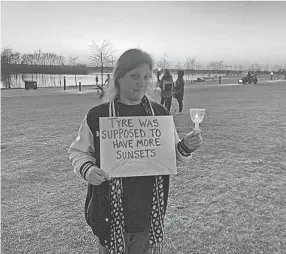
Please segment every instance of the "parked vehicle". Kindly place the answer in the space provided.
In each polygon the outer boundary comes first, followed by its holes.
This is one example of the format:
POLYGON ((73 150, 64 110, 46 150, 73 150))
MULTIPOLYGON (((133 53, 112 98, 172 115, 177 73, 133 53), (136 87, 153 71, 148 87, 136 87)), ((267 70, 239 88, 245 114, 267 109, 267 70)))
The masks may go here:
POLYGON ((257 84, 258 80, 258 77, 255 75, 248 75, 239 80, 238 81, 239 84, 248 84, 246 83, 250 84, 252 83, 257 84))
POLYGON ((198 77, 197 79, 192 82, 204 82, 206 80, 203 78, 198 77))

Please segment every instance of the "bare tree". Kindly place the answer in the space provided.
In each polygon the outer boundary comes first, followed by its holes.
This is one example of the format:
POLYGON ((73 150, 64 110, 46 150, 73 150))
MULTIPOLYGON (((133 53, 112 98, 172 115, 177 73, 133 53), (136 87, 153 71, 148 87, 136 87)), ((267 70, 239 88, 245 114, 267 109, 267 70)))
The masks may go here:
POLYGON ((222 60, 218 62, 219 70, 219 74, 221 74, 223 69, 224 64, 223 66, 224 61, 222 60))
POLYGON ((260 71, 261 67, 261 65, 256 62, 252 64, 251 63, 250 69, 257 71, 260 71))
POLYGON ((175 67, 177 69, 181 69, 181 64, 182 63, 178 62, 175 67))
POLYGON ((13 64, 19 64, 21 61, 21 55, 20 53, 15 51, 12 48, 6 47, 2 49, 1 54, 1 72, 4 68, 6 72, 8 69, 10 73, 11 70, 10 65, 13 64))
POLYGON ((186 69, 186 81, 190 80, 189 79, 189 70, 191 66, 191 64, 189 58, 187 58, 184 64, 184 68, 186 69))
POLYGON ((48 63, 49 57, 48 53, 43 53, 42 58, 43 65, 46 66, 48 63))
POLYGON ((185 62, 184 67, 187 69, 189 69, 191 65, 188 57, 185 62))
POLYGON ((283 73, 283 65, 276 64, 274 67, 274 70, 277 72, 278 76, 278 80, 279 78, 280 73, 283 73))
POLYGON ((98 68, 99 65, 101 72, 101 81, 103 86, 103 81, 104 67, 106 67, 111 64, 113 64, 114 66, 115 60, 114 55, 115 51, 113 48, 113 46, 110 41, 108 41, 104 40, 101 45, 98 44, 93 41, 90 47, 92 54, 89 58, 98 68))
POLYGON ((57 60, 58 56, 56 54, 52 54, 51 56, 52 60, 52 66, 55 66, 57 64, 57 60))
POLYGON ((243 65, 239 65, 238 68, 239 71, 243 71, 244 69, 243 65))
POLYGON ((196 65, 196 58, 191 58, 190 56, 189 60, 191 68, 192 75, 192 79, 194 79, 194 76, 193 78, 194 74, 194 70, 196 65))
POLYGON ((1 62, 2 66, 5 64, 11 64, 12 62, 12 58, 13 50, 11 48, 7 47, 6 47, 2 49, 1 54, 1 62))
POLYGON ((216 66, 216 62, 212 61, 214 62, 209 63, 207 67, 209 69, 213 71, 213 76, 215 74, 216 66))
POLYGON ((48 63, 50 66, 50 67, 55 65, 56 63, 56 58, 57 58, 56 54, 52 53, 47 53, 47 57, 48 63))
POLYGON ((225 74, 227 75, 231 75, 232 71, 232 65, 228 64, 224 64, 226 65, 223 65, 224 71, 225 69, 225 74))
POLYGON ((34 57, 36 65, 41 65, 41 59, 42 53, 40 49, 36 50, 34 52, 34 57))
POLYGON ((203 67, 197 60, 194 66, 194 68, 199 76, 200 72, 200 71, 203 67))
POLYGON ((234 75, 237 76, 237 71, 238 67, 235 63, 232 67, 233 72, 234 70, 234 75))
POLYGON ((64 61, 65 59, 62 55, 58 55, 60 56, 57 56, 57 64, 60 65, 64 65, 64 61))
POLYGON ((32 65, 35 63, 35 59, 34 54, 29 54, 29 53, 27 54, 22 54, 21 58, 22 60, 22 62, 23 64, 32 65))
POLYGON ((277 63, 274 67, 274 70, 278 72, 279 71, 282 69, 282 66, 278 64, 277 63))
POLYGON ((6 47, 2 49, 1 56, 1 61, 2 65, 9 64, 19 64, 21 61, 21 53, 18 52, 13 50, 12 48, 6 47))
POLYGON ((11 66, 11 65, 13 62, 13 56, 14 52, 13 49, 9 48, 10 47, 5 47, 1 52, 1 80, 5 81, 2 83, 6 83, 8 88, 12 87, 11 86, 11 79, 10 75, 12 71, 11 66))
POLYGON ((110 60, 109 64, 106 65, 109 67, 114 68, 115 66, 116 61, 117 61, 116 57, 112 55, 110 60))
MULTIPOLYGON (((75 57, 70 57, 72 56, 69 57, 71 64, 72 62, 72 64, 75 69, 76 61, 77 60, 79 56, 75 57)), ((77 88, 77 84, 76 71, 75 73, 75 84, 77 88)))
POLYGON ((233 64, 233 69, 235 72, 236 77, 237 76, 241 74, 237 72, 241 71, 239 69, 239 65, 235 64, 234 66, 233 64))
POLYGON ((18 52, 13 52, 12 57, 12 63, 16 64, 20 64, 21 58, 21 54, 18 52))
POLYGON ((223 65, 223 61, 214 61, 210 63, 207 67, 213 71, 213 75, 215 75, 215 73, 217 74, 221 74, 222 70, 226 68, 226 65, 223 65))
POLYGON ((20 63, 25 64, 29 64, 29 59, 28 54, 22 54, 21 58, 22 62, 20 63))
POLYGON ((172 63, 170 62, 172 61, 169 61, 166 54, 164 53, 163 57, 161 57, 161 58, 157 63, 157 68, 166 69, 170 68, 172 63))

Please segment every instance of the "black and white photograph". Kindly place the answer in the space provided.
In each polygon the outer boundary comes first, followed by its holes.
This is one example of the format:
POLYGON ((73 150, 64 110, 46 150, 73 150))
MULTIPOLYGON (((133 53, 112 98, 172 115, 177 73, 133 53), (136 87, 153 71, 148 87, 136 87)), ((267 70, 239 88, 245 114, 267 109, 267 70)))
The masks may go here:
POLYGON ((286 254, 286 1, 1 1, 1 250, 2 254, 286 254))

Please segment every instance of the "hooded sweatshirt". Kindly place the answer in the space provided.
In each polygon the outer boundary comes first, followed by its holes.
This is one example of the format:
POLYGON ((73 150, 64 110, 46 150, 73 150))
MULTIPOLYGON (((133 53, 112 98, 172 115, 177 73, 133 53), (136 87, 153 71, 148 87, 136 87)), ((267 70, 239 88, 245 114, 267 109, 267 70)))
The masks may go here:
POLYGON ((173 79, 171 74, 164 74, 164 75, 161 80, 160 83, 159 87, 161 88, 161 97, 165 98, 172 97, 174 89, 174 84, 173 79))

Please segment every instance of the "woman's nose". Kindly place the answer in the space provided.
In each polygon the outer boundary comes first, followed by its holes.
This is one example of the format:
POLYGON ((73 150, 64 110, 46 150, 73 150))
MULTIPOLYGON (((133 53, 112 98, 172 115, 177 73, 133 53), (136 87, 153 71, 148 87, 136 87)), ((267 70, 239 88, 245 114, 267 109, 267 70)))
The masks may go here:
POLYGON ((140 86, 144 86, 145 85, 145 81, 144 78, 139 78, 137 82, 137 85, 140 86))

